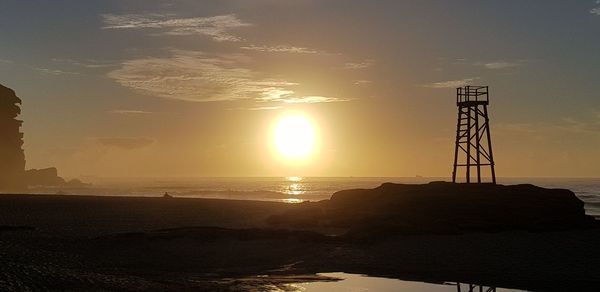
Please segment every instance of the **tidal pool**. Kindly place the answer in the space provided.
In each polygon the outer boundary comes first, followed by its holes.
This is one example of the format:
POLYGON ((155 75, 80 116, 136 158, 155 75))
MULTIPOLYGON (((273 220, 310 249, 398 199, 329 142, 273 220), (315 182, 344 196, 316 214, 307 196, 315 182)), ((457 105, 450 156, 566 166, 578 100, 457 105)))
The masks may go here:
MULTIPOLYGON (((463 291, 469 291, 469 284, 460 284, 460 291, 455 283, 434 284, 422 282, 408 281, 386 278, 365 276, 365 275, 343 273, 323 273, 318 275, 322 276, 343 279, 339 281, 327 282, 316 282, 289 284, 290 291, 315 292, 345 291, 352 292, 370 291, 385 292, 407 291, 414 292, 440 292, 463 291)), ((524 290, 518 290, 499 288, 495 288, 484 286, 481 291, 494 291, 499 292, 522 291, 524 290)), ((478 286, 471 291, 480 291, 478 286)))

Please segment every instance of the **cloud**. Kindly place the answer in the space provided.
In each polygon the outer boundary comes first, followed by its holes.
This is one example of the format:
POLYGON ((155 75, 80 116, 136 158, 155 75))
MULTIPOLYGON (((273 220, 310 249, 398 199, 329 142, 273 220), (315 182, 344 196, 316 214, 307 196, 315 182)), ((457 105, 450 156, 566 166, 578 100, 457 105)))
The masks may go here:
MULTIPOLYGON (((598 7, 592 8, 590 11, 590 13, 595 15, 600 16, 600 6, 598 7)), ((595 2, 596 4, 600 4, 600 0, 596 0, 595 2)))
POLYGON ((494 125, 494 128, 500 131, 512 132, 515 133, 530 134, 532 135, 538 133, 539 130, 538 125, 536 125, 529 123, 498 123, 494 125))
POLYGON ((113 110, 108 112, 112 114, 127 115, 143 115, 154 114, 154 112, 139 110, 132 110, 120 109, 116 109, 118 110, 113 110))
POLYGON ((126 150, 131 150, 143 148, 148 146, 154 143, 154 139, 139 137, 101 137, 97 138, 89 138, 93 141, 102 146, 119 148, 126 150))
POLYGON ((334 102, 349 101, 349 99, 343 99, 331 97, 317 96, 304 96, 300 97, 289 97, 278 100, 285 103, 289 103, 293 104, 300 103, 327 103, 334 102))
MULTIPOLYGON (((249 60, 244 55, 210 55, 199 52, 176 50, 171 50, 171 57, 157 58, 152 57, 130 60, 123 63, 121 68, 108 73, 108 77, 114 79, 118 84, 144 94, 170 99, 200 102, 251 99, 262 101, 279 101, 284 102, 292 100, 296 101, 303 100, 314 102, 313 99, 307 99, 297 95, 293 88, 299 84, 278 78, 269 78, 258 72, 247 68, 249 60)), ((331 98, 326 102, 332 102, 331 98)))
POLYGON ((483 64, 483 65, 485 68, 494 70, 497 69, 503 69, 520 66, 521 64, 513 62, 499 61, 495 61, 497 62, 492 62, 483 64))
POLYGON ((319 51, 303 47, 287 46, 283 45, 275 46, 262 46, 251 45, 247 46, 243 46, 239 48, 246 50, 265 52, 282 53, 288 53, 309 54, 315 54, 320 53, 319 51))
POLYGON ((315 96, 297 96, 293 90, 278 88, 272 88, 265 92, 262 97, 258 98, 257 100, 265 102, 281 102, 289 104, 308 103, 325 103, 336 102, 349 101, 349 99, 342 99, 333 97, 315 96))
POLYGON ((4 59, 0 59, 0 63, 4 63, 11 64, 14 62, 12 60, 4 59))
POLYGON ((40 73, 48 75, 53 75, 57 76, 62 75, 79 75, 80 73, 78 72, 66 71, 54 69, 42 68, 32 68, 35 70, 40 73))
POLYGON ((505 124, 501 123, 495 126, 496 127, 503 130, 508 130, 514 132, 529 133, 531 134, 543 132, 550 133, 558 133, 559 135, 568 134, 592 134, 600 137, 600 111, 592 109, 582 113, 577 118, 571 117, 562 117, 552 123, 539 123, 535 124, 523 123, 513 123, 505 124))
POLYGON ((571 117, 561 118, 562 122, 557 128, 568 131, 577 133, 600 134, 600 117, 597 116, 583 120, 577 119, 571 117))
POLYGON ((467 78, 458 80, 453 80, 437 82, 432 83, 425 85, 425 87, 434 88, 454 88, 461 87, 467 85, 468 85, 472 82, 479 79, 479 77, 475 77, 471 78, 467 78))
POLYGON ((176 18, 171 14, 128 14, 124 15, 104 14, 101 16, 105 25, 102 29, 123 29, 138 30, 142 29, 155 31, 155 34, 162 35, 177 35, 181 36, 200 35, 211 37, 214 41, 241 41, 241 38, 230 33, 231 30, 242 27, 250 26, 251 24, 241 21, 236 15, 232 14, 208 17, 176 18))
POLYGON ((354 85, 365 85, 370 84, 373 82, 370 80, 355 80, 354 83, 354 85))
POLYGON ((226 110, 248 110, 253 111, 270 110, 275 110, 283 108, 280 106, 265 106, 263 107, 245 107, 229 108, 226 110))
POLYGON ((370 67, 374 64, 374 60, 370 59, 367 59, 361 62, 348 62, 344 64, 344 68, 347 69, 351 70, 362 69, 370 67))
POLYGON ((77 66, 88 68, 96 68, 113 67, 117 65, 118 64, 112 63, 108 63, 90 59, 83 61, 79 61, 71 59, 55 58, 54 58, 50 60, 54 61, 53 62, 65 64, 77 66))
POLYGON ((565 117, 553 123, 500 123, 494 126, 494 128, 500 131, 526 135, 532 137, 537 137, 538 139, 547 138, 553 135, 560 137, 564 140, 564 135, 575 135, 579 137, 583 135, 591 135, 596 137, 600 137, 600 118, 589 117, 585 117, 577 119, 570 117, 565 117))

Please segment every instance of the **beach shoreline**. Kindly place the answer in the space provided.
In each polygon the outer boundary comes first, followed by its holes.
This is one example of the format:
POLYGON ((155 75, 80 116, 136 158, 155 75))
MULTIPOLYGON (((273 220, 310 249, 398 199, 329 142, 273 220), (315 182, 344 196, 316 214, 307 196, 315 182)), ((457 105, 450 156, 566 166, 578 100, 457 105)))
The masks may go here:
POLYGON ((285 287, 286 283, 294 282, 293 276, 306 275, 301 281, 324 280, 311 275, 326 272, 344 272, 432 282, 451 281, 476 283, 501 287, 560 291, 600 286, 600 229, 591 229, 543 232, 512 231, 506 232, 444 235, 418 235, 396 236, 374 242, 358 242, 346 241, 332 234, 344 234, 344 229, 307 228, 273 229, 266 221, 270 216, 299 209, 303 205, 272 202, 188 198, 108 197, 41 195, 0 195, 0 234, 0 254, 5 264, 2 271, 4 290, 21 290, 27 288, 73 287, 77 289, 102 288, 108 290, 181 290, 196 289, 234 291, 242 286, 244 290, 258 290, 268 284, 285 287))

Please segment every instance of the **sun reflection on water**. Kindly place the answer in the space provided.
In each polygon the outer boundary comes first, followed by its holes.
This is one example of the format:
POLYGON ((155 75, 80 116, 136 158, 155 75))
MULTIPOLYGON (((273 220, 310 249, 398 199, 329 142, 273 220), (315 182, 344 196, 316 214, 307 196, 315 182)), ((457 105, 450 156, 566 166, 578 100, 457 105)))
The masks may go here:
MULTIPOLYGON (((291 176, 285 178, 288 183, 285 183, 280 192, 291 196, 299 196, 305 194, 305 186, 302 182, 304 178, 297 176, 291 176)), ((285 202, 288 203, 300 203, 305 201, 297 197, 293 197, 282 200, 285 202)))
POLYGON ((303 185, 302 185, 298 183, 292 183, 294 184, 290 184, 286 193, 292 195, 301 195, 305 193, 305 192, 303 189, 303 185))
POLYGON ((294 204, 298 203, 302 203, 303 201, 302 199, 292 198, 289 198, 281 200, 286 203, 294 203, 294 204))

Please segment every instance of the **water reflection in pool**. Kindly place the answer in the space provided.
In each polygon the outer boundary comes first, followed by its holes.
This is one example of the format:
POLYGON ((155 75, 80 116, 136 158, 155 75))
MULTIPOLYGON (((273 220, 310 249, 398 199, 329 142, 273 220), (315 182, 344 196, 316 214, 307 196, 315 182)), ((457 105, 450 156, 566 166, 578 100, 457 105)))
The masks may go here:
MULTIPOLYGON (((478 286, 474 290, 469 290, 469 284, 460 284, 460 291, 456 283, 439 284, 435 284, 420 282, 406 281, 394 279, 367 276, 354 274, 340 273, 324 273, 318 275, 343 279, 343 280, 335 282, 315 282, 294 284, 290 284, 287 291, 318 292, 341 291, 350 291, 354 292, 365 291, 389 292, 396 291, 425 292, 441 292, 464 291, 480 291, 478 286)), ((499 288, 483 287, 481 291, 494 291, 498 292, 519 291, 523 291, 499 288)))

